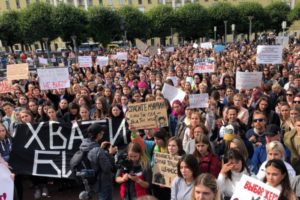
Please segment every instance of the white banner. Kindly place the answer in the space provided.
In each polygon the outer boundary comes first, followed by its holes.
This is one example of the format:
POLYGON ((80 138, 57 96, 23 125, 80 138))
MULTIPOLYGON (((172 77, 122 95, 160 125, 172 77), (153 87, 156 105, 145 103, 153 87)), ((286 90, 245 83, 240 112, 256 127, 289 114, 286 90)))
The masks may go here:
POLYGON ((13 200, 14 198, 14 182, 11 178, 10 176, 11 174, 10 170, 4 165, 2 164, 0 164, 0 200, 13 200))
POLYGON ((39 57, 39 63, 41 64, 48 65, 48 63, 47 59, 39 57))
POLYGON ((117 59, 122 60, 127 60, 127 52, 118 52, 117 55, 117 59))
POLYGON ((244 174, 237 185, 235 191, 231 199, 232 200, 277 200, 279 196, 281 191, 258 180, 248 176, 244 174))
POLYGON ((262 72, 239 72, 239 70, 236 74, 236 89, 253 89, 255 86, 259 86, 260 88, 262 81, 262 72))
POLYGON ((55 89, 64 88, 69 88, 70 86, 70 82, 69 77, 68 68, 54 68, 52 69, 37 69, 37 71, 39 78, 39 83, 41 90, 55 89))
POLYGON ((208 93, 205 93, 201 94, 193 94, 189 95, 189 98, 190 108, 206 108, 208 107, 208 103, 209 97, 208 93))
POLYGON ((108 57, 101 56, 97 56, 97 65, 99 65, 101 67, 108 65, 108 57))
POLYGON ((201 43, 200 46, 202 49, 212 49, 212 43, 211 42, 207 42, 205 43, 201 43))
POLYGON ((210 58, 194 58, 194 73, 210 73, 214 72, 214 58, 212 57, 210 58))
POLYGON ((199 45, 195 43, 193 44, 193 48, 198 48, 199 45))
POLYGON ((256 64, 281 64, 282 62, 282 56, 283 46, 281 45, 266 45, 264 46, 260 45, 257 48, 256 64))
POLYGON ((92 65, 92 57, 90 56, 79 56, 78 58, 79 66, 82 67, 91 67, 92 65))
POLYGON ((164 50, 166 50, 166 52, 173 52, 174 51, 174 47, 168 47, 164 50))
POLYGON ((148 65, 150 62, 150 58, 148 57, 138 56, 138 64, 148 65))
POLYGON ((178 82, 177 81, 177 77, 175 76, 171 77, 167 77, 167 79, 171 79, 175 87, 177 86, 178 82))
POLYGON ((169 100, 172 106, 173 101, 178 100, 180 100, 182 102, 184 98, 186 95, 187 94, 183 91, 175 87, 171 86, 167 84, 164 84, 162 91, 162 95, 163 94, 165 98, 169 100))

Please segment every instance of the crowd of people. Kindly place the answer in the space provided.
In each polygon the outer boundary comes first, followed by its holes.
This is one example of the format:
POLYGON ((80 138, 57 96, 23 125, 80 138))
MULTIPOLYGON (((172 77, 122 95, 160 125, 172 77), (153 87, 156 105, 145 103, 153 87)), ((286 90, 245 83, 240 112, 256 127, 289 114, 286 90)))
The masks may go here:
MULTIPOLYGON (((142 102, 165 101, 168 117, 168 127, 137 130, 126 120, 126 125, 129 129, 127 136, 131 141, 126 149, 131 167, 136 169, 134 174, 124 172, 123 168, 115 169, 114 155, 122 153, 108 141, 99 143, 103 136, 103 127, 96 123, 89 127, 87 137, 83 141, 80 149, 86 152, 93 168, 97 170, 97 182, 91 186, 98 195, 100 200, 112 200, 113 187, 120 187, 120 195, 123 200, 151 199, 150 195, 160 200, 227 200, 232 197, 242 176, 247 175, 259 180, 281 191, 278 200, 293 200, 299 198, 300 168, 300 46, 296 41, 283 50, 282 64, 256 64, 257 42, 238 42, 227 44, 225 50, 217 53, 212 49, 195 48, 191 45, 177 46, 173 52, 166 52, 162 46, 160 53, 152 55, 147 51, 143 52, 135 48, 128 50, 127 60, 119 60, 112 57, 121 49, 113 49, 104 53, 109 59, 108 66, 99 66, 96 61, 97 56, 91 51, 93 66, 80 69, 78 62, 68 66, 71 87, 54 90, 41 90, 39 86, 39 77, 35 74, 29 74, 28 79, 13 81, 13 92, 0 95, 1 114, 0 119, 0 144, 1 162, 9 167, 9 158, 16 133, 21 134, 18 130, 18 124, 56 121, 62 123, 74 123, 78 121, 112 119, 125 119, 128 105, 142 102), (154 156, 155 152, 181 156, 177 166, 177 175, 170 188, 152 183, 152 176, 154 156), (236 89, 236 74, 238 72, 262 72, 262 80, 252 89, 236 89), (194 58, 210 58, 214 58, 214 73, 194 73, 193 66, 194 58), (162 89, 166 83, 187 93, 183 101, 177 100, 171 102, 162 94, 162 89), (208 108, 191 108, 189 102, 189 94, 209 93, 208 108), (140 54, 151 59, 148 65, 138 64, 138 58, 140 54), (170 77, 176 77, 177 86, 170 77)), ((49 195, 47 177, 30 176, 30 181, 35 189, 34 198, 38 199, 49 195)), ((14 177, 18 200, 23 200, 23 175, 17 173, 14 177)), ((55 182, 59 192, 71 187, 70 180, 56 178, 55 182)))

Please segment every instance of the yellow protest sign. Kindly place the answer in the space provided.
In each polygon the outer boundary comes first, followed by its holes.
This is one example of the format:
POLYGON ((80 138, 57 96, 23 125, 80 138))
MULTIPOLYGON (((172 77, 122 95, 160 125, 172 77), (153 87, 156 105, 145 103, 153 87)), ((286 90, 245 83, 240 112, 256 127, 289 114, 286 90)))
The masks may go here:
POLYGON ((28 71, 29 71, 28 67, 28 63, 22 63, 24 64, 19 64, 7 65, 7 78, 8 80, 12 80, 27 79, 28 77, 28 71))

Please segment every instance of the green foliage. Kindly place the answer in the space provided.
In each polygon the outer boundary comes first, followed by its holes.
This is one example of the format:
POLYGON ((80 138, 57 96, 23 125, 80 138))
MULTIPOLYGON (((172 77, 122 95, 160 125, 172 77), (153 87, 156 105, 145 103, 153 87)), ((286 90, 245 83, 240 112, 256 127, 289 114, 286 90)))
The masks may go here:
POLYGON ((185 38, 185 40, 195 40, 201 37, 204 37, 208 35, 211 30, 211 26, 210 19, 208 12, 202 5, 198 4, 191 3, 179 8, 177 12, 176 13, 176 29, 180 36, 185 38))
POLYGON ((294 8, 289 14, 288 16, 288 20, 292 22, 296 20, 300 20, 300 3, 297 3, 294 8))

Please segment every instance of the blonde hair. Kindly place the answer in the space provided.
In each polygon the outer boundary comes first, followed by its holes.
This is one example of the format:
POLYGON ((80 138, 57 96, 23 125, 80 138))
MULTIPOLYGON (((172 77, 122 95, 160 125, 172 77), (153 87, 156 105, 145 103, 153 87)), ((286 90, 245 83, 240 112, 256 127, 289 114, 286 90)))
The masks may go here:
MULTIPOLYGON (((16 120, 15 114, 18 113, 20 114, 20 111, 19 110, 23 108, 20 107, 16 107, 13 112, 11 116, 11 121, 12 123, 16 122, 17 118, 16 120), (16 108, 18 111, 15 111, 16 108)), ((20 119, 20 121, 21 121, 21 120, 20 119)))
MULTIPOLYGON (((128 146, 127 150, 128 154, 130 152, 139 153, 140 155, 139 162, 142 168, 145 169, 149 169, 150 165, 150 161, 146 154, 143 150, 139 143, 133 142, 131 142, 128 146)), ((129 156, 128 155, 128 160, 130 160, 129 156)))
POLYGON ((279 83, 275 83, 274 85, 273 83, 272 89, 281 89, 282 88, 279 83))
POLYGON ((195 195, 195 188, 200 185, 204 185, 206 187, 210 188, 210 190, 214 193, 215 197, 214 200, 221 200, 220 196, 220 192, 219 192, 217 183, 215 177, 213 175, 206 173, 204 173, 197 177, 194 183, 194 187, 193 189, 192 196, 191 200, 196 200, 195 195))
POLYGON ((284 161, 285 150, 282 144, 278 141, 274 141, 270 143, 269 143, 266 148, 267 156, 267 161, 269 160, 268 153, 269 151, 274 149, 278 150, 281 154, 282 156, 281 160, 284 161))

